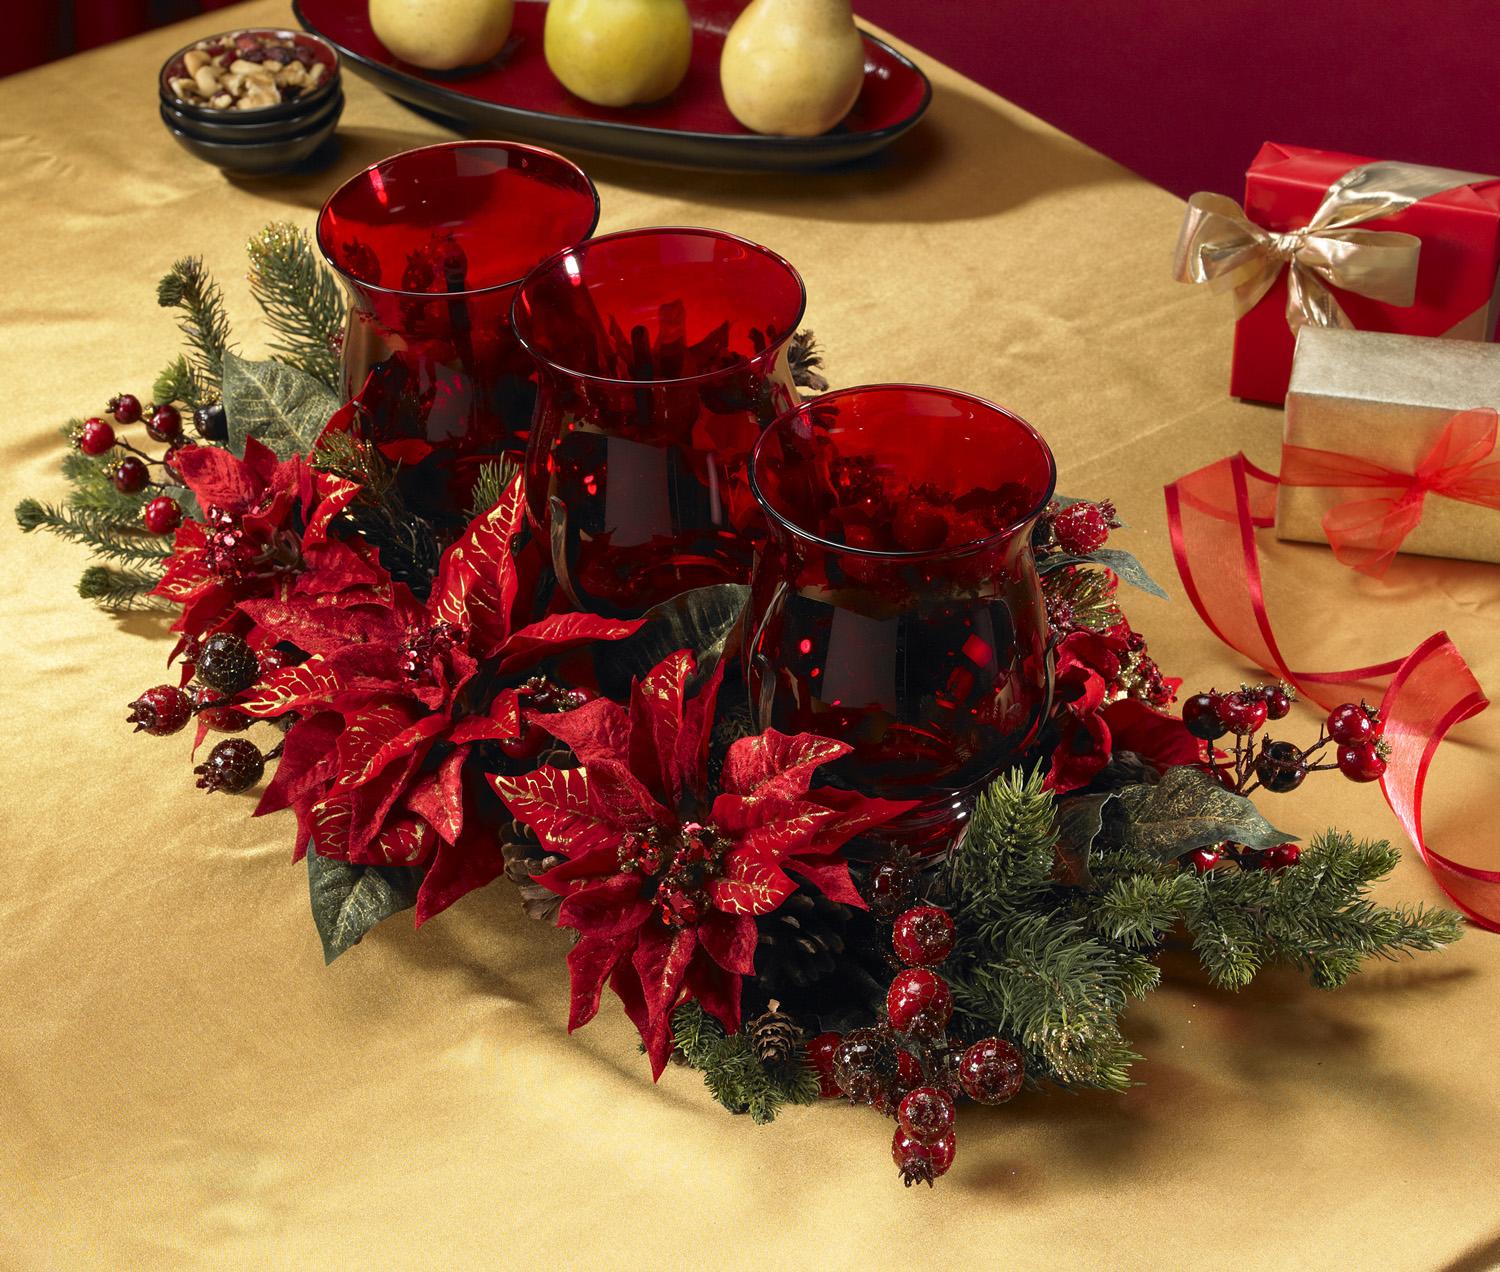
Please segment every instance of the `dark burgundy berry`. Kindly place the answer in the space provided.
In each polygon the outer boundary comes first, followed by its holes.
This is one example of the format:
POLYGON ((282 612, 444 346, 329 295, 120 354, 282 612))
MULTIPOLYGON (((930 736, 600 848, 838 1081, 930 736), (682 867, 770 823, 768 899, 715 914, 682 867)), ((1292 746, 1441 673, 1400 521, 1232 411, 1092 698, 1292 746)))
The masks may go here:
POLYGON ((1201 847, 1186 854, 1183 859, 1196 873, 1203 874, 1209 872, 1221 864, 1225 859, 1224 853, 1220 849, 1213 847, 1201 847))
POLYGON ((1345 703, 1334 708, 1328 716, 1326 727, 1333 740, 1343 745, 1355 746, 1372 741, 1380 734, 1379 714, 1363 704, 1345 703))
POLYGON ((843 1094, 834 1072, 834 1056, 843 1036, 836 1032, 826 1032, 813 1037, 806 1045, 806 1060, 818 1076, 821 1098, 837 1098, 843 1094))
POLYGON ((1000 1104, 1010 1099, 1023 1087, 1025 1072, 1024 1059, 1018 1048, 1004 1039, 990 1037, 975 1043, 965 1051, 960 1062, 959 1075, 963 1091, 972 1099, 983 1104, 1000 1104))
POLYGON ((261 777, 264 771, 264 757, 254 744, 243 738, 232 738, 215 744, 204 763, 197 765, 194 771, 198 776, 197 787, 210 792, 220 791, 231 794, 241 793, 251 788, 261 777))
POLYGON ((909 1091, 901 1100, 897 1109, 897 1120, 902 1130, 912 1139, 924 1144, 933 1144, 952 1132, 955 1117, 953 1101, 947 1094, 933 1087, 921 1086, 909 1091))
POLYGON ((884 1093, 896 1075, 898 1063, 896 1045, 888 1031, 879 1028, 867 1027, 853 1030, 845 1036, 835 1049, 833 1059, 833 1072, 840 1088, 853 1102, 873 1105, 884 1093))
POLYGON ((1380 779, 1386 771, 1387 763, 1376 742, 1368 741, 1359 744, 1339 747, 1337 754, 1338 769, 1350 780, 1362 783, 1374 782, 1380 779))
POLYGON ((107 407, 117 423, 128 424, 139 421, 143 415, 140 400, 133 394, 123 393, 117 395, 109 400, 107 407))
POLYGON ((1287 687, 1282 685, 1276 685, 1263 688, 1262 695, 1266 704, 1268 719, 1279 720, 1283 719, 1290 713, 1293 702, 1293 695, 1287 687))
POLYGON ((895 951, 904 963, 911 966, 929 966, 942 963, 953 950, 955 929, 953 921, 946 911, 936 906, 925 905, 912 908, 901 914, 893 926, 892 938, 895 951))
POLYGON ((1299 861, 1301 848, 1297 845, 1289 843, 1270 848, 1260 854, 1259 865, 1264 870, 1276 872, 1289 868, 1299 861))
POLYGON ((863 894, 871 909, 878 915, 889 918, 909 907, 919 871, 914 861, 907 856, 895 855, 874 863, 871 867, 863 894))
POLYGON ((142 515, 145 528, 151 534, 164 535, 175 531, 181 523, 183 518, 182 509, 176 500, 168 496, 160 496, 149 501, 143 508, 142 515))
POLYGON ((897 1074, 894 1085, 899 1094, 904 1094, 922 1085, 925 1081, 921 1064, 910 1051, 901 1048, 898 1052, 897 1074))
POLYGON ((911 1033, 922 1038, 937 1038, 943 1035, 952 1016, 952 997, 948 983, 939 975, 927 967, 913 967, 898 973, 890 985, 886 1000, 887 1013, 892 1027, 904 1033, 911 1033))
POLYGON ((211 637, 203 644, 196 661, 195 674, 200 683, 231 698, 251 685, 260 677, 260 664, 258 658, 242 637, 228 633, 221 633, 211 637))
POLYGON ((1256 774, 1262 785, 1268 790, 1278 793, 1287 793, 1299 787, 1307 776, 1307 770, 1304 753, 1295 745, 1282 741, 1274 741, 1265 745, 1255 764, 1256 774))
POLYGON ((102 456, 114 447, 116 440, 114 428, 106 421, 96 416, 84 421, 77 440, 78 447, 82 453, 94 457, 102 456))
POLYGON ((1252 735, 1265 724, 1268 714, 1266 702, 1255 691, 1241 690, 1219 697, 1217 704, 1218 715, 1222 724, 1229 730, 1240 736, 1252 735))
POLYGON ((218 691, 197 685, 189 694, 198 722, 204 727, 216 732, 229 733, 243 732, 254 720, 232 705, 229 699, 218 691))
POLYGON ((168 403, 153 407, 146 423, 146 431, 153 440, 163 443, 169 443, 182 434, 182 420, 180 412, 174 405, 168 403))
POLYGON ((1191 696, 1183 704, 1182 717, 1185 727, 1195 737, 1208 741, 1216 740, 1228 730, 1220 720, 1218 710, 1218 695, 1210 693, 1200 693, 1191 696))
POLYGON ((950 1168, 955 1157, 956 1137, 952 1132, 934 1143, 926 1144, 916 1140, 899 1127, 893 1133, 892 1156, 899 1169, 903 1182, 907 1187, 924 1182, 930 1186, 950 1168))
POLYGON ((112 484, 122 493, 131 494, 140 492, 148 484, 149 474, 146 464, 140 459, 134 456, 126 456, 115 468, 111 476, 112 484))
POLYGON ((176 733, 186 725, 192 714, 191 702, 183 690, 175 686, 160 685, 146 691, 131 703, 127 723, 134 723, 136 732, 144 731, 154 736, 166 736, 176 733))
POLYGON ((204 440, 215 442, 225 441, 228 437, 227 419, 223 405, 217 402, 195 408, 193 415, 195 429, 204 440))

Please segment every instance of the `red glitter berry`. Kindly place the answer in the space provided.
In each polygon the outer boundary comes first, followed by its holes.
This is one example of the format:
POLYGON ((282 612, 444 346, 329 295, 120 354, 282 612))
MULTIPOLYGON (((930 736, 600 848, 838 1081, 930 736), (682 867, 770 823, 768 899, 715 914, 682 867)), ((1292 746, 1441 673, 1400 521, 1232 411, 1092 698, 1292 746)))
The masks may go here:
POLYGON ((888 1030, 867 1027, 853 1030, 844 1037, 834 1051, 833 1071, 842 1092, 857 1104, 873 1104, 883 1096, 897 1070, 896 1046, 888 1030))
POLYGON ((952 1132, 933 1144, 925 1144, 914 1139, 899 1127, 893 1132, 892 1157, 900 1171, 903 1182, 907 1187, 924 1182, 930 1186, 950 1168, 955 1157, 956 1137, 952 1132))
POLYGON ((910 1138, 924 1144, 933 1144, 946 1136, 953 1130, 955 1115, 953 1102, 947 1094, 933 1087, 925 1086, 915 1088, 902 1097, 897 1109, 897 1120, 900 1127, 910 1138))
POLYGON ((902 1094, 922 1085, 925 1080, 921 1064, 912 1053, 903 1049, 898 1052, 897 1061, 897 1074, 894 1087, 902 1094))
POLYGON ((1260 691, 1267 707, 1268 718, 1272 720, 1283 720, 1290 712, 1295 697, 1288 686, 1277 685, 1265 687, 1260 691))
POLYGON ((230 733, 242 732, 253 723, 253 719, 232 705, 230 699, 220 692, 201 686, 193 686, 189 692, 195 714, 200 725, 215 732, 230 733))
POLYGON ((191 716, 192 708, 190 700, 185 692, 176 686, 160 685, 146 691, 131 703, 127 723, 134 723, 136 732, 144 731, 153 736, 168 736, 184 728, 191 716))
POLYGON ((1022 1087, 1025 1074, 1024 1058, 1018 1048, 1007 1041, 994 1036, 976 1042, 965 1051, 960 1062, 959 1076, 964 1093, 979 1103, 998 1104, 1011 1099, 1022 1087))
POLYGON ((1199 874, 1206 873, 1223 863, 1225 857, 1222 851, 1213 847, 1201 847, 1186 854, 1183 860, 1199 874))
POLYGON ((952 1015, 952 998, 949 986, 941 976, 925 967, 915 967, 899 972, 890 985, 886 1000, 887 1012, 892 1028, 924 1038, 936 1038, 943 1034, 952 1015))
POLYGON ((147 434, 154 440, 161 443, 169 443, 182 435, 183 424, 180 412, 175 406, 169 403, 152 407, 145 426, 147 434))
POLYGON ((1227 731, 1219 716, 1218 709, 1218 695, 1210 692, 1192 695, 1183 704, 1182 719, 1189 733, 1202 740, 1211 741, 1218 739, 1227 731))
POLYGON ((1387 762, 1378 743, 1370 741, 1352 745, 1339 747, 1337 754, 1338 768, 1344 776, 1355 782, 1366 783, 1379 780, 1386 771, 1387 762))
POLYGON ((1117 523, 1112 505, 1107 502, 1097 504, 1084 501, 1068 505, 1055 512, 1052 521, 1053 536, 1063 551, 1076 556, 1086 556, 1102 547, 1107 540, 1110 531, 1117 523))
POLYGON ((197 786, 209 792, 221 791, 231 794, 244 792, 254 785, 264 773, 264 757, 254 744, 243 738, 231 738, 216 744, 209 754, 205 762, 196 766, 194 771, 198 776, 197 786))
POLYGON ((1270 848, 1261 853, 1258 863, 1261 869, 1276 872, 1286 869, 1296 864, 1300 858, 1300 847, 1296 844, 1289 843, 1270 848))
POLYGON ((943 962, 952 953, 955 929, 953 921, 946 911, 936 906, 924 905, 907 910, 895 922, 892 934, 894 950, 903 962, 911 966, 930 966, 943 962))
POLYGON ((106 421, 96 416, 84 421, 79 432, 77 443, 79 450, 86 455, 96 457, 103 455, 114 447, 116 440, 114 428, 106 421))
POLYGON ((834 1072, 834 1056, 843 1036, 836 1032, 826 1032, 813 1037, 806 1045, 806 1060, 818 1076, 820 1087, 820 1096, 825 1099, 838 1098, 843 1094, 834 1072))
POLYGON ((1378 713, 1364 704, 1345 703, 1334 708, 1327 717, 1326 728, 1333 740, 1343 745, 1354 746, 1373 741, 1381 733, 1381 723, 1378 713))
POLYGON ((107 404, 107 409, 118 423, 128 424, 140 421, 142 414, 142 408, 139 400, 134 394, 122 393, 111 398, 107 404))
POLYGON ((144 527, 150 534, 165 535, 175 531, 181 523, 183 518, 182 509, 176 500, 168 496, 160 496, 151 500, 143 507, 142 516, 144 527))
POLYGON ((147 485, 149 478, 148 470, 144 462, 135 456, 127 456, 116 466, 111 475, 112 484, 122 493, 138 493, 147 485))
POLYGON ((1241 690, 1220 697, 1217 702, 1217 709, 1220 722, 1230 731, 1242 736, 1253 734, 1265 724, 1268 716, 1267 704, 1257 691, 1241 690))

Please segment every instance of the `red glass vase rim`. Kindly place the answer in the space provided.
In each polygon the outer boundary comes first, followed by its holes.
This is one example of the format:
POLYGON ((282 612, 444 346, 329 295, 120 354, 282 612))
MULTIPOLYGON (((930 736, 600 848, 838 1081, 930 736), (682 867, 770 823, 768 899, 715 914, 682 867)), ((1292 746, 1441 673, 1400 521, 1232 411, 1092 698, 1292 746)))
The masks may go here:
POLYGON ((1012 411, 976 395, 939 386, 905 383, 883 383, 848 387, 816 395, 783 414, 763 430, 750 454, 749 479, 750 489, 773 527, 783 527, 808 542, 842 554, 888 561, 913 561, 949 558, 974 553, 1009 539, 1039 516, 1054 496, 1056 481, 1056 462, 1050 446, 1033 426, 1012 411), (792 420, 832 401, 864 395, 883 395, 895 393, 916 393, 962 400, 1006 419, 1021 429, 1036 445, 1046 465, 1045 485, 1033 507, 991 534, 953 546, 911 551, 863 548, 825 538, 804 527, 774 506, 760 486, 758 473, 763 451, 771 438, 792 420))
MULTIPOLYGON (((425 153, 466 149, 489 149, 511 154, 522 153, 532 155, 571 171, 579 178, 593 205, 592 215, 580 238, 580 242, 588 240, 598 223, 601 211, 600 195, 592 180, 581 167, 563 156, 545 148, 518 142, 483 139, 462 139, 435 143, 398 152, 368 165, 342 183, 325 201, 316 220, 316 240, 320 253, 335 272, 353 286, 365 292, 420 300, 472 298, 517 287, 527 275, 466 290, 439 293, 415 291, 368 282, 352 275, 339 265, 324 238, 326 219, 330 209, 345 191, 378 170, 425 153)), ((570 250, 577 242, 562 250, 570 250)))
POLYGON ((582 240, 559 250, 543 260, 521 280, 511 305, 510 326, 517 340, 531 357, 541 365, 576 379, 600 385, 638 387, 646 385, 677 386, 710 381, 743 372, 747 367, 757 369, 775 359, 796 332, 806 311, 807 290, 800 273, 781 255, 768 247, 729 232, 709 227, 675 226, 653 226, 615 232, 582 240), (572 253, 588 253, 596 248, 631 239, 648 237, 700 237, 739 245, 768 260, 782 269, 796 286, 798 295, 796 312, 783 336, 756 354, 730 366, 685 377, 638 380, 607 377, 573 368, 542 354, 527 337, 524 321, 518 318, 521 299, 531 279, 541 277, 572 253))

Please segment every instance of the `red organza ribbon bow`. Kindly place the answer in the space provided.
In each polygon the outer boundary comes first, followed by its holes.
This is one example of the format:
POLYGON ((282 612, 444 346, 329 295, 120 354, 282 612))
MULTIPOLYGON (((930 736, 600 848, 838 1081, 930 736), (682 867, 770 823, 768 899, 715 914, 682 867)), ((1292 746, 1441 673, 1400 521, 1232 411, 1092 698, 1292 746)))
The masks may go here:
POLYGON ((1323 517, 1323 527, 1337 560, 1369 576, 1382 577, 1402 544, 1422 520, 1427 495, 1434 494, 1500 511, 1500 459, 1494 458, 1500 414, 1490 407, 1461 412, 1450 419, 1413 472, 1401 472, 1353 455, 1296 446, 1283 447, 1280 483, 1285 486, 1388 490, 1391 494, 1335 504, 1323 517))

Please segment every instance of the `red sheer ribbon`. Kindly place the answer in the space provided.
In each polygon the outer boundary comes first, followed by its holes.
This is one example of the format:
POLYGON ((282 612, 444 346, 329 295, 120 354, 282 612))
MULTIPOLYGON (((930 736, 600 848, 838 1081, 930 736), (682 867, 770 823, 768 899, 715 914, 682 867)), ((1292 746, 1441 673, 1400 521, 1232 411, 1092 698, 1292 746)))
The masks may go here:
POLYGON ((1326 708, 1353 697, 1378 695, 1391 752, 1381 786, 1389 805, 1444 893, 1477 925, 1500 932, 1500 870, 1479 869, 1444 857, 1427 846, 1422 829, 1422 795, 1433 754, 1450 728, 1487 707, 1487 699, 1465 662, 1445 633, 1435 633, 1403 659, 1337 671, 1292 670, 1279 648, 1265 604, 1255 531, 1272 524, 1278 477, 1255 467, 1241 454, 1201 469, 1166 487, 1167 510, 1174 557, 1188 597, 1208 626, 1232 649, 1296 687, 1302 695, 1326 708))
POLYGON ((1389 490, 1388 496, 1348 500, 1334 506, 1323 517, 1323 527, 1337 559, 1362 573, 1381 578, 1405 539, 1421 521, 1428 493, 1500 510, 1500 459, 1494 459, 1499 415, 1493 408, 1478 408, 1453 415, 1412 473, 1394 470, 1357 456, 1297 446, 1284 446, 1280 483, 1286 486, 1389 490))

